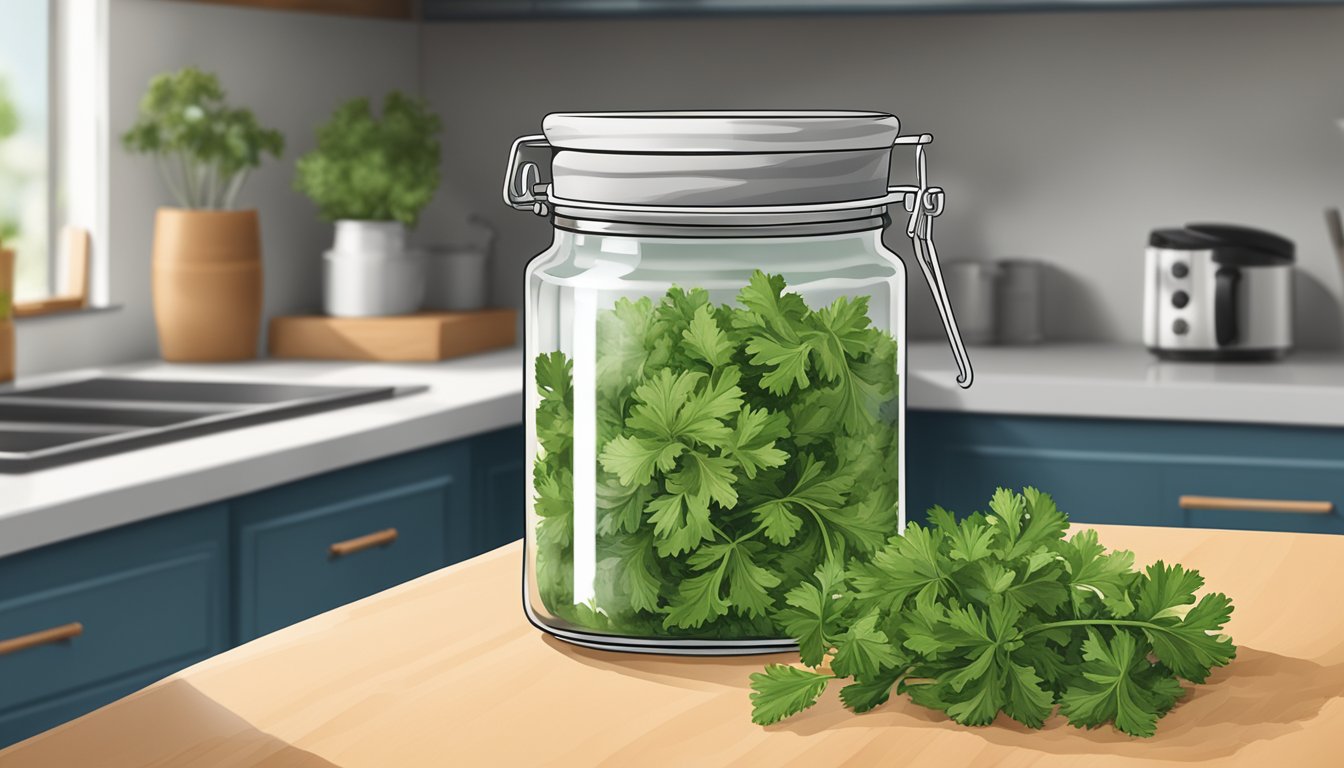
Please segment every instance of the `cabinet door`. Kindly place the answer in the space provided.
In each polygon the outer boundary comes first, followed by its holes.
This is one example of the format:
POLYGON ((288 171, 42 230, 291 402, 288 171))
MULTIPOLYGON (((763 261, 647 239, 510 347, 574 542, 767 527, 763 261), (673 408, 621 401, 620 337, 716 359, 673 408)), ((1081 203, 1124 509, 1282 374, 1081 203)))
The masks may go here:
POLYGON ((1017 488, 1028 483, 1052 494, 1071 519, 1083 522, 1185 526, 1344 534, 1344 430, 1204 423, 1035 418, 917 411, 908 417, 908 496, 912 520, 923 519, 926 507, 937 502, 962 514, 982 507, 997 484, 1017 488), (1317 512, 1294 511, 1283 502, 1317 502, 1317 512), (1192 497, 1224 499, 1203 509, 1189 509, 1192 497))
POLYGON ((1175 508, 1188 526, 1201 527, 1317 533, 1344 533, 1344 461, 1305 461, 1300 464, 1286 465, 1273 462, 1240 460, 1233 458, 1206 458, 1198 461, 1172 464, 1165 469, 1162 502, 1166 507, 1175 508), (1304 501, 1319 508, 1312 511, 1297 511, 1293 506, 1304 501), (1182 499, 1200 508, 1182 509, 1182 499))
POLYGON ((459 560, 469 551, 469 445, 456 443, 323 475, 242 498, 233 503, 238 569, 236 575, 237 603, 236 640, 241 643, 338 606, 371 595, 459 560))
POLYGON ((483 435, 473 440, 472 466, 473 476, 473 555, 485 552, 521 538, 524 530, 526 473, 524 449, 524 429, 520 426, 483 435))
POLYGON ((1182 516, 1189 526, 1317 533, 1344 533, 1344 430, 1241 425, 1188 425, 1184 436, 1168 435, 1162 442, 1171 446, 1172 456, 1164 465, 1162 504, 1182 516), (1182 498, 1203 497, 1204 509, 1183 509, 1182 498), (1317 509, 1313 512, 1291 510, 1296 502, 1311 502, 1317 509))
POLYGON ((1030 485, 1050 494, 1071 520, 1079 522, 1148 525, 1180 525, 1182 520, 1177 512, 1161 503, 1161 458, 1152 454, 1150 443, 1133 422, 1076 421, 933 412, 912 412, 907 419, 907 499, 909 520, 922 521, 928 508, 937 503, 961 515, 984 509, 997 486, 1017 490, 1030 485))
POLYGON ((227 614, 228 524, 224 506, 213 506, 132 525, 31 551, 0 560, 0 725, 0 747, 83 714, 228 647, 227 614))

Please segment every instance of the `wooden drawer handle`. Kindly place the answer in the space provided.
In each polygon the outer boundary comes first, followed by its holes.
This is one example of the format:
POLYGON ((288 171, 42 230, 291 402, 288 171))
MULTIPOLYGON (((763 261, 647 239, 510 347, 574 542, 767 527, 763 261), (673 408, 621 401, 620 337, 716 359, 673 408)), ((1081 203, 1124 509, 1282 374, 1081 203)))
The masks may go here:
POLYGON ((82 634, 84 630, 82 623, 75 622, 64 625, 36 632, 7 640, 0 641, 0 656, 18 652, 32 648, 72 639, 82 634))
POLYGON ((1309 514, 1331 514, 1334 510, 1334 503, 1330 501, 1310 501, 1183 495, 1179 498, 1179 508, 1189 510, 1227 510, 1309 514))
POLYGON ((396 541, 399 532, 394 528, 387 529, 344 541, 331 544, 329 550, 331 557, 342 557, 377 547, 389 545, 396 541))

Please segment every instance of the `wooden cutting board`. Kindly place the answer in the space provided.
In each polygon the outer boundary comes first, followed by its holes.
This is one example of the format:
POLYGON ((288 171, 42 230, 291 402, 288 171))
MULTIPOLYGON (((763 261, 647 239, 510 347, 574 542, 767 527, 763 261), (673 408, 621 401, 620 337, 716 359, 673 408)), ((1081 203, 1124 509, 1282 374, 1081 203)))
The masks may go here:
POLYGON ((402 316, 350 318, 321 316, 294 316, 273 318, 269 331, 269 354, 274 358, 408 362, 437 361, 515 345, 517 314, 514 309, 486 309, 467 312, 428 312, 402 316))

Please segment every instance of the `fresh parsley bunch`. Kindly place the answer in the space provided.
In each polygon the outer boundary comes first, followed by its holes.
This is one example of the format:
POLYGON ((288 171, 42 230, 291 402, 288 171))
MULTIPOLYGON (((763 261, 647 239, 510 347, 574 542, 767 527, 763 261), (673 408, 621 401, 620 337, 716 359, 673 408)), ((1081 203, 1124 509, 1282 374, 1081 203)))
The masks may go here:
POLYGON ((848 679, 839 696, 847 708, 863 713, 885 702, 894 690, 965 725, 987 725, 1001 712, 1030 727, 1040 728, 1056 706, 1073 726, 1091 728, 1110 722, 1127 734, 1147 737, 1184 692, 1180 680, 1203 683, 1213 667, 1226 665, 1236 654, 1231 640, 1219 633, 1233 612, 1229 598, 1218 592, 1195 598, 1204 581, 1197 572, 1160 561, 1135 573, 1132 552, 1107 552, 1090 529, 1064 539, 1067 520, 1047 495, 1029 487, 1019 494, 999 488, 990 503, 990 514, 975 513, 960 521, 938 506, 930 511, 928 526, 909 524, 903 536, 894 536, 868 562, 852 561, 847 569, 830 560, 818 569, 813 579, 791 590, 779 618, 799 643, 804 669, 774 663, 751 677, 753 721, 766 726, 812 706, 832 679, 848 679))
POLYGON ((573 456, 573 362, 559 351, 538 356, 534 367, 539 403, 534 417, 539 449, 534 468, 536 589, 549 612, 578 627, 644 637, 769 638, 785 636, 775 609, 824 562, 849 559, 862 563, 898 529, 897 345, 891 335, 871 324, 867 296, 843 297, 816 309, 788 290, 783 277, 757 271, 737 295, 735 304, 714 305, 706 289, 673 287, 659 298, 620 299, 597 319, 597 456, 573 456), (594 600, 575 605, 573 578, 573 461, 597 461, 597 574, 594 600))

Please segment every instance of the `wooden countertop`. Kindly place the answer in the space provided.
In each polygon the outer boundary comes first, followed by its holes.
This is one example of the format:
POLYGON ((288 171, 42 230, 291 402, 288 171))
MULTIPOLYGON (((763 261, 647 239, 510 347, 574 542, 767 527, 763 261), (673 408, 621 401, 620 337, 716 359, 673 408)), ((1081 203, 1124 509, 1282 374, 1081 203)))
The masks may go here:
POLYGON ((361 768, 560 765, 753 765, 1116 766, 1192 763, 1256 766, 1338 766, 1344 739, 1344 612, 1338 594, 1344 579, 1344 537, 1097 525, 1107 546, 1134 550, 1139 563, 1173 559, 1201 571, 1213 588, 1231 595, 1237 607, 1228 629, 1240 646, 1237 659, 1180 702, 1151 739, 1132 739, 1109 728, 1078 731, 1056 716, 1039 733, 1002 718, 987 728, 966 728, 900 698, 859 717, 842 710, 832 691, 810 712, 765 729, 749 723, 748 675, 769 660, 790 661, 789 656, 701 659, 613 654, 576 648, 545 636, 527 623, 520 608, 520 544, 513 545, 298 624, 211 659, 71 723, 0 752, 4 768, 281 766, 361 768))

